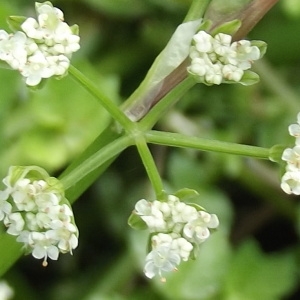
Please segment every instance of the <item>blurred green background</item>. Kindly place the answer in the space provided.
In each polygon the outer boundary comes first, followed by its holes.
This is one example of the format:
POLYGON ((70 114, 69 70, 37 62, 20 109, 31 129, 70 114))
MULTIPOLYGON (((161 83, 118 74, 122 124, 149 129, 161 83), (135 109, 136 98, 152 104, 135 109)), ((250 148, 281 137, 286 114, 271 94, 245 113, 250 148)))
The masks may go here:
MULTIPOLYGON (((280 165, 234 156, 155 146, 150 148, 170 193, 184 187, 199 190, 199 204, 212 213, 218 214, 221 223, 220 228, 202 247, 195 262, 182 263, 178 272, 168 276, 165 284, 144 278, 142 271, 146 251, 147 233, 134 231, 125 225, 137 199, 154 197, 136 150, 132 148, 126 150, 83 196, 77 200, 73 207, 80 234, 79 246, 72 255, 62 255, 57 262, 49 262, 47 269, 30 256, 23 257, 2 277, 16 291, 13 299, 78 300, 168 299, 189 300, 205 299, 224 300, 253 300, 300 299, 299 276, 300 254, 299 244, 300 222, 299 198, 286 196, 280 189, 280 165)), ((157 124, 156 129, 266 147, 276 144, 292 145, 293 141, 288 135, 287 126, 295 122, 300 106, 300 3, 296 0, 285 0, 279 2, 251 32, 248 38, 265 40, 268 44, 268 50, 264 60, 256 64, 255 69, 261 76, 261 83, 250 87, 235 85, 208 87, 201 85, 195 87, 157 124)), ((88 76, 116 103, 122 103, 139 84, 156 56, 163 48, 175 29, 182 21, 192 1, 186 0, 60 0, 52 3, 63 10, 67 23, 80 25, 81 50, 74 55, 73 64, 88 76)), ((52 79, 40 90, 35 92, 28 90, 17 72, 0 69, 0 175, 4 177, 10 165, 40 165, 56 176, 93 141, 109 122, 109 116, 92 97, 68 77, 60 81, 52 79)), ((34 15, 34 1, 5 0, 0 2, 0 28, 8 30, 5 18, 10 15, 34 15)))

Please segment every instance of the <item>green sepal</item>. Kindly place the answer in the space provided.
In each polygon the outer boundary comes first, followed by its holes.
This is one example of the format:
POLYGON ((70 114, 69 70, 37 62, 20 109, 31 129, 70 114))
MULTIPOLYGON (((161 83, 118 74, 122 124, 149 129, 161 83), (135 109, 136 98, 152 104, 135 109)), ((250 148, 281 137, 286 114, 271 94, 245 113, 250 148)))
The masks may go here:
POLYGON ((260 52, 260 58, 262 58, 265 54, 267 50, 267 43, 263 41, 257 40, 251 40, 251 46, 255 46, 259 48, 260 52))
POLYGON ((46 1, 41 3, 39 2, 35 2, 35 7, 36 11, 43 5, 48 5, 52 7, 53 7, 53 5, 50 1, 46 1))
POLYGON ((212 23, 210 20, 204 20, 206 21, 202 21, 202 22, 198 28, 197 32, 202 31, 210 32, 209 31, 210 27, 211 29, 212 23))
POLYGON ((48 185, 47 189, 46 190, 63 195, 64 193, 64 188, 62 184, 58 179, 54 177, 50 177, 48 173, 42 168, 37 166, 10 166, 9 170, 7 178, 8 178, 8 182, 12 187, 19 180, 26 178, 30 179, 31 181, 40 180, 44 180, 48 185))
POLYGON ((21 28, 21 26, 27 18, 23 16, 11 16, 7 18, 7 22, 9 26, 9 28, 14 32, 23 30, 21 28))
POLYGON ((219 33, 223 33, 225 34, 232 35, 236 33, 237 31, 241 26, 241 21, 237 19, 227 22, 224 23, 213 30, 211 31, 211 35, 214 36, 219 33))
POLYGON ((187 203, 187 205, 188 205, 195 208, 197 211, 206 211, 206 209, 199 205, 195 203, 187 203))
POLYGON ((183 200, 197 197, 198 195, 199 197, 199 193, 195 190, 187 188, 182 188, 184 189, 181 189, 177 191, 173 194, 175 196, 181 200, 183 200))
POLYGON ((28 89, 34 92, 41 90, 46 84, 46 82, 50 79, 48 78, 42 78, 42 79, 39 84, 33 86, 27 85, 26 86, 28 89))
MULTIPOLYGON (((258 74, 252 71, 248 70, 246 70, 243 75, 241 79, 238 83, 243 84, 241 85, 247 86, 255 84, 258 82, 259 82, 260 78, 258 74)), ((226 82, 229 83, 237 83, 233 81, 229 81, 231 82, 226 82)))
POLYGON ((74 35, 78 35, 79 37, 79 26, 77 24, 73 24, 75 25, 70 26, 71 31, 74 35))
POLYGON ((279 163, 283 162, 281 157, 282 157, 283 152, 288 146, 280 144, 276 145, 274 145, 274 146, 270 148, 269 153, 269 158, 272 162, 276 162, 279 163))
POLYGON ((196 260, 197 258, 197 257, 199 250, 199 245, 195 243, 192 243, 193 247, 192 251, 190 253, 189 260, 196 260))
POLYGON ((128 221, 128 225, 134 229, 139 230, 144 230, 148 228, 147 224, 133 211, 131 215, 129 216, 128 221))

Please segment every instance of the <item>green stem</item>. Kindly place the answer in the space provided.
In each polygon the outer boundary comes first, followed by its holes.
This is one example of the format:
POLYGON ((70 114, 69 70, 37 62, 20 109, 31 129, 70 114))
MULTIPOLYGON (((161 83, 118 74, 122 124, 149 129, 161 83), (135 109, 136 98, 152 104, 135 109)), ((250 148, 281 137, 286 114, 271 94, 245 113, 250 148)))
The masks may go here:
POLYGON ((105 109, 109 112, 112 117, 122 125, 125 129, 125 130, 130 131, 134 128, 134 125, 132 121, 123 113, 119 107, 100 91, 94 83, 82 73, 77 69, 73 66, 71 65, 69 68, 69 74, 89 92, 96 98, 105 109))
POLYGON ((269 149, 254 146, 244 145, 233 143, 219 141, 196 137, 186 136, 181 134, 155 131, 151 131, 145 132, 145 138, 148 143, 177 147, 190 148, 206 151, 218 152, 232 154, 247 156, 262 159, 269 159, 269 149))
POLYGON ((136 137, 136 146, 145 168, 148 176, 150 180, 155 193, 158 200, 164 200, 165 196, 165 191, 164 193, 163 184, 160 175, 158 171, 152 155, 149 149, 146 141, 144 137, 143 136, 140 136, 136 137))
POLYGON ((143 130, 147 130, 151 129, 160 118, 165 115, 172 105, 173 105, 192 87, 196 84, 195 80, 191 77, 189 76, 186 78, 176 86, 165 96, 156 104, 140 122, 140 128, 143 130))
POLYGON ((202 17, 204 14, 208 5, 211 1, 212 0, 194 0, 191 5, 189 10, 184 20, 184 22, 186 22, 196 20, 202 17))
POLYGON ((117 139, 104 147, 98 151, 88 158, 74 169, 64 176, 63 175, 60 179, 66 190, 75 185, 79 182, 86 176, 94 170, 105 163, 107 161, 120 153, 124 150, 129 146, 134 144, 134 139, 130 136, 124 136, 117 139))

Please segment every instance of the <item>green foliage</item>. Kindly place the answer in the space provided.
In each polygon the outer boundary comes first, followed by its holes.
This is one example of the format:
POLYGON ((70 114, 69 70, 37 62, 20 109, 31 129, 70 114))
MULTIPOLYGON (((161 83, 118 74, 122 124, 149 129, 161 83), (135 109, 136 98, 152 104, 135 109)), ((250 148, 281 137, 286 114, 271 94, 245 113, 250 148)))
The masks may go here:
MULTIPOLYGON (((151 149, 161 173, 168 193, 191 197, 186 199, 218 215, 221 225, 208 241, 199 247, 197 260, 182 263, 177 273, 168 275, 166 284, 145 279, 142 274, 148 239, 148 232, 131 230, 126 222, 137 200, 155 198, 135 149, 127 149, 79 200, 73 206, 76 222, 80 230, 79 247, 72 256, 66 256, 44 268, 30 257, 25 257, 14 265, 21 252, 20 246, 13 237, 0 233, 0 274, 15 290, 15 299, 40 299, 51 300, 134 299, 217 300, 288 299, 297 289, 299 262, 296 258, 300 233, 300 208, 297 199, 291 199, 279 191, 280 169, 278 165, 252 161, 239 157, 221 154, 154 146, 151 149), (286 210, 292 210, 293 214, 284 214, 286 210)), ((295 121, 299 106, 299 45, 295 42, 300 28, 299 19, 295 18, 299 6, 296 1, 286 0, 272 10, 249 35, 255 39, 265 40, 269 45, 264 61, 255 68, 262 81, 250 87, 232 85, 213 87, 199 85, 190 90, 156 125, 157 130, 164 130, 231 142, 268 147, 281 144, 289 145, 291 141, 286 127, 295 121)), ((9 165, 40 165, 53 175, 58 174, 86 148, 85 158, 99 149, 110 139, 119 137, 114 128, 105 129, 111 118, 91 96, 67 76, 59 81, 50 79, 40 90, 28 92, 18 74, 0 68, 1 97, 0 102, 0 174, 5 177, 9 165), (98 137, 93 145, 88 147, 104 129, 106 133, 98 137)), ((181 23, 191 1, 125 0, 100 0, 70 1, 59 0, 53 4, 63 9, 71 24, 79 24, 83 47, 72 63, 96 83, 101 90, 118 104, 130 95, 141 82, 159 51, 163 49, 177 26, 181 23)), ((0 6, 0 25, 7 30, 6 17, 13 14, 24 14, 33 8, 27 1, 1 1, 0 6)), ((95 173, 84 182, 68 191, 67 196, 74 200, 99 176, 95 173)), ((218 7, 218 13, 230 10, 229 1, 212 1, 210 12, 218 7)), ((279 146, 271 150, 271 159, 278 162, 283 149, 279 146)), ((230 4, 244 4, 250 1, 230 1, 230 4)), ((69 173, 75 166, 71 166, 65 174, 69 173)))
POLYGON ((262 253, 257 244, 250 240, 245 243, 237 250, 227 275, 224 289, 225 291, 224 299, 243 299, 248 300, 261 298, 267 300, 280 299, 292 288, 293 288, 297 280, 296 275, 297 268, 295 262, 295 256, 290 251, 286 252, 268 255, 262 253))

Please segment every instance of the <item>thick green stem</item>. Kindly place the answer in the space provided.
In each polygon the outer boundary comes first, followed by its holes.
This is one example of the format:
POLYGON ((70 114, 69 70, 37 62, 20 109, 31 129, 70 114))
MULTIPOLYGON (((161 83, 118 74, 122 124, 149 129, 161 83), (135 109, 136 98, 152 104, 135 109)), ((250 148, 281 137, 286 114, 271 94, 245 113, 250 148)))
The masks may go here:
POLYGON ((186 22, 196 20, 202 17, 203 16, 208 5, 212 0, 194 0, 191 5, 189 10, 184 20, 184 22, 186 22))
POLYGON ((85 160, 85 161, 70 172, 64 176, 63 175, 60 179, 66 190, 75 185, 79 182, 86 176, 101 165, 103 164, 120 153, 124 150, 129 146, 134 144, 133 138, 129 136, 124 136, 117 139, 104 147, 85 160))
POLYGON ((185 79, 180 83, 176 86, 155 105, 148 113, 140 122, 140 128, 142 128, 142 130, 148 130, 152 128, 155 124, 180 98, 191 88, 196 84, 195 80, 192 77, 188 77, 185 79))
POLYGON ((117 105, 101 92, 95 84, 82 73, 73 66, 71 65, 69 69, 69 72, 72 77, 98 100, 103 107, 109 112, 111 116, 125 128, 125 130, 130 131, 134 128, 134 125, 129 119, 121 110, 117 105))
POLYGON ((144 166, 146 170, 148 176, 150 180, 155 193, 158 200, 164 200, 165 196, 163 185, 161 178, 155 163, 153 159, 153 157, 149 149, 146 141, 144 137, 139 135, 136 139, 136 145, 144 166))
POLYGON ((168 146, 188 148, 198 149, 199 150, 216 152, 247 156, 262 159, 269 159, 269 149, 259 147, 219 141, 196 137, 191 137, 176 133, 161 132, 153 130, 145 133, 146 142, 150 143, 168 146))

